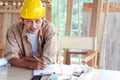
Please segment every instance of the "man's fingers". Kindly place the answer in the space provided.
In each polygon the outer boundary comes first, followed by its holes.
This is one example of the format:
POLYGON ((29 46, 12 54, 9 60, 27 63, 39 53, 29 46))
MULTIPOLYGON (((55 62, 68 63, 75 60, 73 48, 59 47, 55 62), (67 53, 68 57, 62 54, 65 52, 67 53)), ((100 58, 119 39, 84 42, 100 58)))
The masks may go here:
POLYGON ((46 65, 42 63, 38 63, 37 68, 38 69, 42 69, 46 67, 48 65, 46 65))

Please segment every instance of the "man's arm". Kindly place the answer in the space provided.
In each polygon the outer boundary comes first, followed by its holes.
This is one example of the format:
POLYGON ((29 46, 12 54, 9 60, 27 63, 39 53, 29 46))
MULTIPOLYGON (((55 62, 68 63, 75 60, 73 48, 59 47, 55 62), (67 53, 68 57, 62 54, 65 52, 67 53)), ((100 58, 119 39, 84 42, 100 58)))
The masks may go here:
POLYGON ((43 56, 42 56, 45 62, 49 64, 49 63, 56 62, 56 56, 58 48, 57 45, 57 38, 56 31, 53 25, 51 23, 47 29, 48 30, 44 32, 46 32, 44 36, 44 39, 45 43, 43 49, 43 56))
POLYGON ((31 58, 24 58, 26 57, 20 59, 18 58, 11 58, 8 62, 12 65, 19 67, 21 67, 31 69, 42 69, 46 67, 47 66, 43 63, 42 59, 39 58, 39 60, 42 60, 40 61, 35 60, 37 59, 31 58))
MULTIPOLYGON (((17 36, 15 30, 14 32, 13 27, 11 30, 11 28, 7 31, 6 40, 6 51, 7 55, 6 53, 6 58, 10 64, 16 66, 25 68, 34 69, 41 69, 47 65, 43 64, 43 61, 41 62, 38 61, 33 58, 31 58, 25 57, 27 58, 23 57, 20 57, 19 54, 20 52, 21 54, 20 49, 20 48, 16 39, 17 36)), ((19 32, 18 30, 17 32, 19 32)))

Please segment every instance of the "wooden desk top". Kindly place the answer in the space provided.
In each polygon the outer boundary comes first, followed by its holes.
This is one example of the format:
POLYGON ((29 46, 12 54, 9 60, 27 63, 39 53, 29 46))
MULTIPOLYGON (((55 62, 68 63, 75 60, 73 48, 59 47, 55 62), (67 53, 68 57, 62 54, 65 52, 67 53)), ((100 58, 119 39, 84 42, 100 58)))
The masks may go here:
MULTIPOLYGON (((31 79, 33 76, 33 70, 26 69, 17 67, 9 66, 4 66, 0 67, 0 80, 31 80, 31 79)), ((80 78, 77 80, 120 80, 120 71, 107 70, 99 69, 95 69, 89 73, 82 74, 80 78)), ((43 78, 42 80, 47 80, 43 78)))
POLYGON ((33 75, 31 74, 33 74, 33 70, 26 69, 17 67, 9 66, 4 66, 0 67, 0 80, 31 80, 31 79, 33 75))

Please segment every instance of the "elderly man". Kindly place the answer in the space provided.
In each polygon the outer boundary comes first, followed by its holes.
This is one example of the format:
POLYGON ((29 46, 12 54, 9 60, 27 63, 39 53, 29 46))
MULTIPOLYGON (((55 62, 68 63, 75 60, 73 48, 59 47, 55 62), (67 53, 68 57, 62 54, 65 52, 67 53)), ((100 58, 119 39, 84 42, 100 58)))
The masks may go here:
POLYGON ((41 1, 39 0, 24 0, 23 6, 22 7, 20 11, 21 21, 19 21, 11 25, 12 26, 8 29, 6 37, 6 54, 7 52, 6 58, 10 64, 14 66, 26 68, 33 69, 42 69, 48 65, 46 64, 49 64, 53 62, 55 62, 56 58, 57 48, 57 43, 56 32, 54 26, 50 23, 44 19, 45 12, 45 8, 43 6, 41 1))

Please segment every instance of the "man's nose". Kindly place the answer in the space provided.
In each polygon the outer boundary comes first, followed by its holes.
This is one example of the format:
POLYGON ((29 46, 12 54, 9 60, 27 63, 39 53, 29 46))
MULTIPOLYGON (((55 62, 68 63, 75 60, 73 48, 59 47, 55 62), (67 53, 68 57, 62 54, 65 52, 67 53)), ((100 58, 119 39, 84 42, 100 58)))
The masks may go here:
POLYGON ((33 20, 33 22, 32 26, 35 27, 37 27, 35 22, 33 20))

